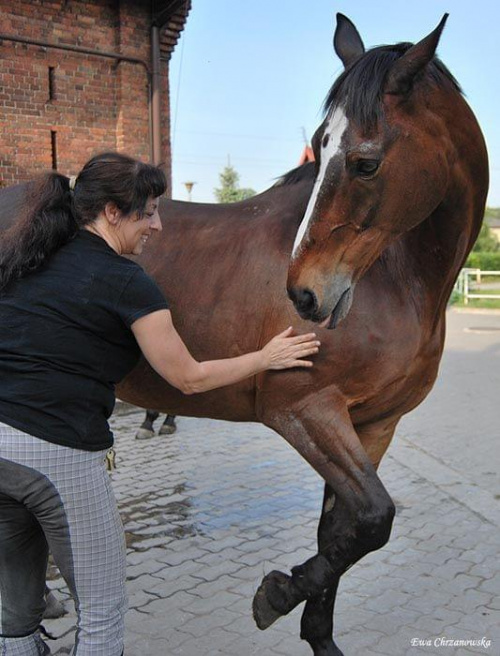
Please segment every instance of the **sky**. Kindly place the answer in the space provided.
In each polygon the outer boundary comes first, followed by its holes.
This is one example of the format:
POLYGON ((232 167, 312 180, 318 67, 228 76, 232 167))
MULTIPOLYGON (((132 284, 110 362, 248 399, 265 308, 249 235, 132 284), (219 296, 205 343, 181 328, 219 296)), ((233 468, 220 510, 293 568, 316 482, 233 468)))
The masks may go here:
POLYGON ((220 185, 219 174, 229 162, 238 173, 240 186, 260 192, 270 187, 279 176, 297 165, 306 139, 310 140, 322 119, 322 105, 328 90, 344 68, 332 49, 336 12, 342 12, 354 22, 367 48, 404 41, 417 42, 435 28, 445 11, 450 14, 438 48, 438 55, 457 79, 483 130, 490 157, 490 178, 489 207, 500 207, 500 47, 498 37, 500 5, 497 0, 421 0, 411 3, 383 0, 250 0, 192 0, 192 9, 170 64, 173 161, 173 198, 189 200, 185 182, 194 182, 190 198, 197 202, 215 202, 214 189, 220 185))

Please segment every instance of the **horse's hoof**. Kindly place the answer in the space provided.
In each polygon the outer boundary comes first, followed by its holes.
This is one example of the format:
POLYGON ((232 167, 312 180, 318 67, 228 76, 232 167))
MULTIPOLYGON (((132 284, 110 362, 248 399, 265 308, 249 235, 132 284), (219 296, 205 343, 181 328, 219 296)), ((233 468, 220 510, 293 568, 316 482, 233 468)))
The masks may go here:
POLYGON ((138 431, 135 436, 135 439, 140 440, 144 440, 154 438, 155 434, 154 430, 149 429, 141 427, 138 431))
POLYGON ((177 427, 175 423, 171 424, 163 424, 160 429, 159 432, 160 435, 170 435, 175 433, 177 429, 177 427))
POLYGON ((265 630, 281 617, 281 614, 273 608, 267 599, 265 592, 262 586, 260 586, 255 595, 253 601, 253 615, 255 623, 260 630, 265 630))
POLYGON ((67 612, 63 605, 55 596, 50 590, 46 595, 45 599, 46 601, 46 607, 42 617, 45 619, 56 619, 64 616, 67 612))
POLYGON ((286 587, 292 581, 290 577, 278 571, 273 571, 264 577, 253 599, 253 616, 258 628, 262 630, 265 630, 284 614, 288 613, 291 608, 287 609, 286 598, 286 587), (276 609, 276 604, 282 609, 276 609), (271 598, 274 603, 269 600, 271 598))

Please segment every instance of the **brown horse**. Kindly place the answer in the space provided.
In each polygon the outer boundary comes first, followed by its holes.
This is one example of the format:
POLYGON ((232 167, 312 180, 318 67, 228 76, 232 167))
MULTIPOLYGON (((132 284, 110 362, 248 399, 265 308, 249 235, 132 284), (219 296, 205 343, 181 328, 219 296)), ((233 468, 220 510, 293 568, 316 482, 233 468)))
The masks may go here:
MULTIPOLYGON (((443 347, 446 303, 457 275, 479 231, 487 192, 487 158, 482 134, 454 79, 434 55, 444 22, 422 42, 376 48, 365 53, 361 39, 350 21, 339 14, 334 46, 346 69, 329 93, 325 119, 313 139, 317 165, 307 165, 284 177, 277 185, 259 196, 231 205, 207 205, 165 201, 160 205, 165 229, 140 260, 166 292, 177 328, 197 359, 234 356, 261 347, 272 335, 292 324, 301 332, 310 330, 309 320, 317 321, 322 347, 312 369, 265 373, 243 383, 196 396, 185 396, 168 385, 142 361, 118 389, 119 397, 132 403, 174 414, 262 422, 282 435, 327 481, 318 535, 318 554, 288 575, 273 571, 265 577, 254 599, 254 617, 262 630, 305 600, 301 634, 317 656, 341 655, 332 638, 334 601, 340 576, 369 551, 380 548, 389 538, 395 508, 376 472, 401 416, 419 404, 433 387, 443 347), (298 317, 286 294, 288 275, 288 292, 302 318, 298 317)), ((2 214, 16 213, 24 194, 22 186, 2 193, 2 214)))

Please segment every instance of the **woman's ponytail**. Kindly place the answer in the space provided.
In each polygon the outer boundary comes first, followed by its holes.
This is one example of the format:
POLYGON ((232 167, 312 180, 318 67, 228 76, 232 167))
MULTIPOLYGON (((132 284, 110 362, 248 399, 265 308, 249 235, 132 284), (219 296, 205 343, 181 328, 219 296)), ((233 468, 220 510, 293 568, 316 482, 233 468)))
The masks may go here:
POLYGON ((124 217, 143 213, 148 199, 161 196, 166 191, 166 180, 164 172, 158 167, 140 162, 124 154, 113 152, 106 152, 95 156, 87 162, 77 176, 70 179, 55 172, 48 173, 33 183, 25 205, 26 211, 0 239, 0 292, 11 282, 37 270, 47 262, 51 255, 71 239, 81 227, 92 224, 109 203, 114 203, 124 217))
POLYGON ((71 239, 77 232, 78 226, 73 205, 73 196, 69 184, 69 179, 55 172, 51 172, 43 176, 31 185, 31 190, 25 204, 26 212, 3 234, 0 245, 0 290, 4 289, 8 284, 40 268, 52 254, 71 239))

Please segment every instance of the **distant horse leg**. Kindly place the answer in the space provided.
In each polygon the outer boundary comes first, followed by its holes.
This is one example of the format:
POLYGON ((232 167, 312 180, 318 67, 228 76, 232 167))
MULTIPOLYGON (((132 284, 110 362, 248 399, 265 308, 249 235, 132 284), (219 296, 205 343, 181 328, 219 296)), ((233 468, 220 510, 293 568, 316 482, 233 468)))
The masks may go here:
POLYGON ((176 432, 177 428, 176 421, 175 423, 176 416, 167 414, 165 419, 159 431, 159 435, 168 435, 172 434, 176 432))
POLYGON ((160 413, 157 411, 148 409, 146 412, 145 418, 142 424, 136 434, 136 439, 148 439, 153 438, 155 434, 153 426, 154 421, 158 418, 160 413))
MULTIPOLYGON (((315 656, 341 656, 341 652, 332 640, 334 622, 333 618, 335 599, 340 578, 339 576, 323 594, 306 601, 301 623, 301 638, 309 643, 315 656)), ((383 423, 376 423, 356 429, 361 442, 371 461, 377 470, 381 459, 388 447, 393 436, 397 421, 385 419, 383 423)), ((329 532, 328 519, 335 503, 335 494, 328 484, 326 484, 324 494, 322 513, 318 529, 318 546, 320 554, 327 548, 329 532)))
MULTIPOLYGON (((283 435, 309 462, 328 483, 336 498, 333 509, 326 514, 322 531, 325 546, 320 553, 299 566, 293 568, 291 576, 278 572, 272 572, 265 577, 254 598, 254 617, 260 629, 265 629, 279 617, 289 612, 301 602, 326 595, 331 600, 334 595, 327 592, 337 586, 339 577, 352 565, 368 553, 383 546, 388 540, 394 515, 394 505, 366 454, 353 427, 346 406, 325 389, 308 399, 300 399, 295 408, 290 406, 290 400, 278 399, 282 409, 275 409, 265 422, 283 435), (287 413, 282 412, 288 406, 287 413)), ((331 645, 321 652, 319 644, 317 654, 336 654, 331 645)))

